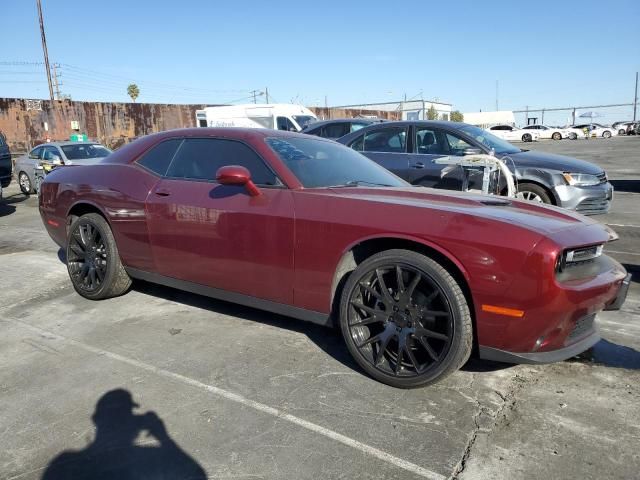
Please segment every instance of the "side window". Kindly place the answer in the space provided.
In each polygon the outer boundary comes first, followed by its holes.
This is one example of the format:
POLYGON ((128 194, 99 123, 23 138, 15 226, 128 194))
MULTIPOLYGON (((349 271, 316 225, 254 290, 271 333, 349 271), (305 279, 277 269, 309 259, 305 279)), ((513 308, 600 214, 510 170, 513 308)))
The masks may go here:
POLYGON ((416 128, 415 135, 415 140, 416 152, 420 154, 447 154, 448 150, 443 133, 440 131, 427 128, 416 128))
POLYGON ((446 138, 449 148, 451 155, 460 156, 464 155, 464 151, 468 148, 472 148, 474 147, 464 140, 454 135, 447 133, 446 138))
POLYGON ((375 152, 406 153, 406 128, 392 127, 378 130, 367 133, 364 137, 363 151, 375 152))
POLYGON ((297 130, 291 121, 286 117, 277 117, 277 129, 279 130, 292 131, 297 131, 297 130))
POLYGON ((209 138, 211 139, 186 139, 177 153, 167 173, 168 177, 211 181, 215 181, 216 172, 220 167, 230 165, 238 165, 247 168, 251 174, 253 182, 260 185, 278 185, 279 183, 274 173, 268 168, 264 162, 253 150, 243 143, 231 140, 209 138))
POLYGON ((43 151, 43 147, 37 147, 30 152, 29 157, 29 158, 34 159, 40 159, 43 151))
POLYGON ((355 123, 355 122, 351 124, 350 132, 353 132, 361 129, 367 126, 369 124, 361 123, 355 123))
POLYGON ((324 127, 322 136, 326 138, 339 138, 349 133, 349 122, 341 122, 343 123, 338 123, 327 125, 324 127))
POLYGON ((61 160, 61 156, 57 148, 49 146, 43 148, 43 160, 49 161, 53 161, 56 157, 61 160))
POLYGON ((361 135, 358 137, 349 145, 353 150, 358 151, 363 151, 364 139, 364 137, 365 136, 361 135))
POLYGON ((144 154, 137 162, 139 164, 159 175, 164 176, 178 148, 183 140, 181 139, 170 139, 157 144, 144 154))

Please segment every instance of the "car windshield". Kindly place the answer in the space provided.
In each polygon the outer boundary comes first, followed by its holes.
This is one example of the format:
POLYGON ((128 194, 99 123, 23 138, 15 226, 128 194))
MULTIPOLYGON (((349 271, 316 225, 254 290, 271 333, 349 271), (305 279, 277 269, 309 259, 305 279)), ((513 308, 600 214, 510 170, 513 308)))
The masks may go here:
POLYGON ((496 154, 514 154, 522 151, 508 142, 499 138, 484 130, 478 127, 470 125, 461 125, 455 127, 460 131, 472 137, 477 141, 490 149, 494 150, 496 154))
POLYGON ((66 145, 61 147, 68 160, 75 160, 105 157, 111 153, 111 151, 101 145, 95 144, 79 144, 75 145, 66 145))
POLYGON ((410 185, 354 150, 334 142, 312 138, 284 137, 273 138, 266 138, 266 142, 271 148, 306 188, 315 188, 345 186, 387 186, 401 187, 410 185))
POLYGON ((301 129, 308 125, 309 123, 317 121, 316 117, 305 115, 294 115, 293 117, 296 122, 297 122, 301 129))

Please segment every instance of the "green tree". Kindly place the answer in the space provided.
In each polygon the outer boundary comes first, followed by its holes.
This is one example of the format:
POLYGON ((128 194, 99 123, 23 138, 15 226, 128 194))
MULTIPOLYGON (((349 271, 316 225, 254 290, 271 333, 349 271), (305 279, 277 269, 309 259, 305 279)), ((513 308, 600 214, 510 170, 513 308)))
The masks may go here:
POLYGON ((463 122, 464 120, 464 116, 460 111, 456 110, 454 111, 452 111, 450 115, 450 120, 454 122, 463 122))
POLYGON ((430 120, 437 120, 438 118, 438 111, 436 110, 434 105, 432 104, 427 111, 427 119, 430 120))
POLYGON ((127 88, 127 92, 128 94, 131 98, 134 103, 139 95, 140 92, 138 86, 135 84, 130 84, 127 88))

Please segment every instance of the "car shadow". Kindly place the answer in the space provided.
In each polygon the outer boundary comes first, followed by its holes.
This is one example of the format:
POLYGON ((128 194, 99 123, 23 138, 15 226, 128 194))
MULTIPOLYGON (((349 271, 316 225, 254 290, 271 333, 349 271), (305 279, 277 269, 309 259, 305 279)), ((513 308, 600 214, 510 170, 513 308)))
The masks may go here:
POLYGON ((619 345, 604 339, 602 339, 590 349, 576 357, 574 361, 585 363, 591 363, 609 367, 636 370, 640 370, 640 352, 630 347, 619 345))
POLYGON ((621 192, 640 193, 640 180, 634 180, 608 180, 613 186, 615 190, 621 192))
POLYGON ((0 200, 0 217, 6 216, 15 213, 16 208, 15 204, 21 203, 29 198, 28 196, 21 194, 15 194, 5 197, 0 200))
POLYGON ((146 478, 187 478, 195 480, 208 478, 205 470, 189 455, 181 449, 168 433, 164 423, 156 413, 151 411, 141 414, 133 411, 140 406, 133 401, 131 393, 124 389, 114 389, 104 394, 97 402, 91 418, 96 428, 95 439, 82 450, 66 450, 50 461, 41 480, 86 479, 94 480, 146 478), (153 443, 145 441, 143 445, 136 441, 137 436, 144 433, 148 439, 153 439, 153 443))

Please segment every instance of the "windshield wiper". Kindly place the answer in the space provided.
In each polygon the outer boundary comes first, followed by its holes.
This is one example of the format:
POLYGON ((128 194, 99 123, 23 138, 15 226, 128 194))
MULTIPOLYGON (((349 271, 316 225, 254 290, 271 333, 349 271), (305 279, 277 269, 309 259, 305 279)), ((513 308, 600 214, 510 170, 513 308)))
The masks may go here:
POLYGON ((351 187, 364 185, 373 186, 391 187, 393 185, 371 182, 360 180, 351 180, 341 184, 328 186, 327 188, 334 188, 351 187))

